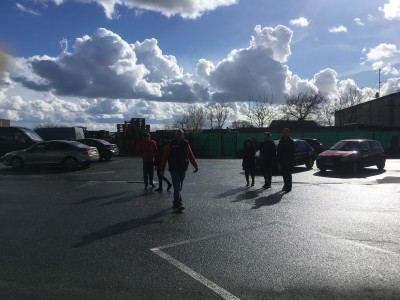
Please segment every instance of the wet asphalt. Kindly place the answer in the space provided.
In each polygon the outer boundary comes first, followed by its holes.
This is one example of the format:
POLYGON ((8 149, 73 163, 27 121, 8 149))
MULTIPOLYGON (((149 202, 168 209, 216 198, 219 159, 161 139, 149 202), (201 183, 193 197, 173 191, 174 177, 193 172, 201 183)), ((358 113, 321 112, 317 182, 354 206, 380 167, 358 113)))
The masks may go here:
POLYGON ((315 168, 295 167, 293 177, 293 191, 285 194, 281 190, 283 184, 280 176, 273 176, 272 189, 262 189, 263 179, 258 173, 254 187, 246 188, 240 160, 221 160, 199 159, 200 171, 195 174, 188 171, 182 193, 185 210, 181 215, 172 210, 172 191, 159 193, 152 190, 145 191, 141 173, 141 162, 138 158, 118 157, 110 161, 94 163, 89 168, 67 173, 61 168, 29 168, 17 172, 0 165, 0 299, 377 299, 400 299, 400 160, 388 160, 383 172, 374 167, 368 168, 355 175, 338 172, 321 173, 315 168))

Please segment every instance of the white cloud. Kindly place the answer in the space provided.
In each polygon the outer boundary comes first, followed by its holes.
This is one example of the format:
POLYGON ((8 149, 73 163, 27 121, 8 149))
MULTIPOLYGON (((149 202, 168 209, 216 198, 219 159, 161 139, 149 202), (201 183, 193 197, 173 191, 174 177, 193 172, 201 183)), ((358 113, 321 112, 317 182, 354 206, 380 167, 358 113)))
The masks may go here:
POLYGON ((301 18, 290 20, 290 22, 289 23, 294 26, 303 27, 307 27, 309 25, 309 21, 305 18, 303 17, 299 17, 301 18))
POLYGON ((374 22, 378 21, 378 18, 377 17, 370 14, 368 14, 367 19, 369 22, 374 22))
POLYGON ((336 33, 347 32, 347 28, 345 26, 341 25, 340 26, 334 27, 330 27, 329 30, 330 33, 336 33))
POLYGON ((392 44, 380 43, 377 47, 373 48, 371 48, 367 54, 367 60, 370 61, 377 61, 382 59, 383 58, 389 58, 394 56, 399 53, 399 50, 397 50, 397 46, 392 44))
POLYGON ((353 20, 356 24, 360 26, 364 26, 364 24, 360 18, 354 18, 353 20))
POLYGON ((118 5, 134 9, 145 10, 158 12, 168 17, 178 15, 183 18, 194 19, 199 17, 205 13, 214 10, 219 7, 232 5, 237 3, 239 0, 208 0, 204 1, 192 0, 184 0, 186 1, 178 0, 134 0, 35 0, 37 1, 46 3, 49 2, 53 2, 57 5, 61 5, 66 2, 71 1, 83 3, 91 3, 95 2, 103 8, 106 15, 109 19, 117 18, 119 15, 115 8, 118 5))
POLYGON ((144 98, 148 100, 155 100, 185 102, 208 101, 208 93, 207 89, 194 82, 190 74, 183 74, 183 69, 178 66, 175 56, 164 55, 158 46, 156 39, 150 39, 130 45, 118 35, 103 28, 99 28, 91 37, 85 36, 76 39, 72 53, 64 51, 59 57, 37 56, 24 60, 19 59, 19 70, 14 72, 14 80, 29 88, 39 91, 51 91, 57 95, 76 96, 94 98, 144 98))
POLYGON ((40 12, 36 11, 37 10, 30 9, 26 7, 19 3, 16 3, 16 5, 17 9, 25 13, 36 16, 40 16, 41 15, 40 12))
POLYGON ((388 20, 400 20, 400 0, 389 0, 389 2, 384 5, 382 9, 382 7, 378 7, 380 8, 378 9, 384 13, 384 18, 388 20))
POLYGON ((400 92, 400 78, 398 77, 396 78, 391 78, 387 80, 384 84, 381 89, 381 96, 382 96, 394 93, 400 92))
POLYGON ((326 69, 321 71, 314 75, 314 79, 313 81, 315 85, 318 89, 322 95, 328 95, 333 93, 336 91, 337 79, 337 72, 332 69, 328 68, 326 69))
POLYGON ((258 96, 267 93, 273 93, 276 99, 282 100, 287 89, 286 84, 287 77, 290 73, 287 66, 282 65, 290 54, 290 43, 293 32, 288 28, 282 25, 273 28, 267 27, 262 29, 259 25, 255 27, 256 36, 251 37, 250 47, 231 51, 227 57, 215 65, 211 62, 204 59, 198 61, 197 72, 210 86, 224 95, 226 101, 246 100, 250 97, 258 96))

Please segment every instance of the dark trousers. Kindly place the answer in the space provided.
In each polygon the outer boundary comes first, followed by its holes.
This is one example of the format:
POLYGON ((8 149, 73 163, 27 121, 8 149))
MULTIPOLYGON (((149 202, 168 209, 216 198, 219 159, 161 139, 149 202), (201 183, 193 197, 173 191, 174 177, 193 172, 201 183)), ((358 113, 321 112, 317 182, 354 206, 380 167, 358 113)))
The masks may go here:
POLYGON ((143 175, 145 187, 146 187, 150 184, 151 185, 153 185, 154 167, 154 166, 153 162, 143 162, 143 175))
POLYGON ((284 183, 284 187, 282 187, 286 190, 291 190, 292 188, 292 164, 289 162, 282 162, 281 160, 280 164, 281 170, 281 174, 283 178, 284 183))
POLYGON ((182 204, 181 189, 182 191, 183 182, 185 177, 186 171, 172 171, 170 170, 171 177, 174 190, 174 194, 173 205, 175 207, 181 206, 182 204))
POLYGON ((265 182, 265 185, 270 186, 272 181, 272 173, 273 165, 272 163, 270 164, 264 164, 263 167, 263 174, 265 182))
POLYGON ((158 180, 159 182, 159 187, 161 190, 162 186, 162 182, 165 181, 169 187, 170 183, 171 184, 169 180, 164 176, 160 173, 160 166, 157 166, 156 168, 158 180))
POLYGON ((255 172, 255 170, 253 169, 246 169, 244 170, 245 172, 245 178, 248 185, 249 183, 249 176, 250 176, 252 180, 252 184, 254 184, 255 172))

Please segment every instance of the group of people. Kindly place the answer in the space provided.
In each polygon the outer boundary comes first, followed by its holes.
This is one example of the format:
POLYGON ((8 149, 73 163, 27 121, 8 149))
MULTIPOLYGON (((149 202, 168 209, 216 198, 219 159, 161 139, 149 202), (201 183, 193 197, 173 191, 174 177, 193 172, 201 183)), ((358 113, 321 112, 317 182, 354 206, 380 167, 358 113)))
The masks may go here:
POLYGON ((156 187, 153 181, 153 170, 156 169, 159 183, 157 191, 161 192, 163 189, 162 185, 164 180, 167 184, 167 190, 169 191, 173 185, 174 193, 173 208, 174 208, 181 212, 183 209, 181 193, 183 183, 188 167, 190 161, 194 168, 194 173, 198 171, 198 164, 194 156, 188 141, 184 139, 184 134, 183 130, 179 129, 175 132, 175 137, 170 141, 160 140, 157 146, 156 142, 150 139, 150 134, 145 132, 142 141, 139 145, 138 151, 143 161, 143 176, 146 191, 151 185, 151 187, 156 187), (167 162, 171 176, 172 184, 164 175, 167 162))
MULTIPOLYGON (((260 146, 260 150, 261 168, 263 172, 265 182, 263 186, 265 188, 271 188, 272 176, 275 160, 277 159, 283 179, 284 185, 281 191, 290 192, 292 188, 292 176, 291 171, 295 154, 295 145, 293 140, 289 135, 289 129, 283 128, 282 136, 277 147, 274 141, 271 140, 271 135, 268 131, 264 133, 264 140, 260 146)), ((249 187, 251 177, 251 186, 254 186, 255 170, 255 162, 256 148, 253 141, 250 139, 246 139, 244 143, 242 166, 245 174, 246 186, 249 187)))
MULTIPOLYGON (((163 192, 163 181, 166 182, 168 192, 172 186, 174 190, 173 207, 179 211, 183 211, 182 199, 181 194, 183 182, 190 162, 194 168, 194 173, 198 172, 198 165, 188 141, 184 139, 184 130, 178 129, 175 133, 175 138, 167 142, 166 140, 159 140, 158 144, 150 138, 150 134, 145 132, 139 147, 138 151, 143 161, 143 176, 146 191, 149 187, 156 188, 153 179, 155 169, 158 177, 159 186, 156 191, 163 192), (165 169, 167 162, 171 177, 172 183, 164 176, 165 169)), ((295 146, 294 142, 289 135, 289 129, 285 128, 282 136, 277 147, 271 139, 271 135, 268 131, 264 133, 264 140, 260 146, 260 157, 262 160, 262 167, 265 183, 262 187, 267 188, 271 187, 273 167, 276 157, 280 165, 280 170, 284 181, 283 192, 290 192, 292 188, 292 181, 291 168, 293 163, 295 152, 295 146)), ((255 161, 256 147, 251 139, 246 139, 244 144, 242 166, 245 174, 246 186, 254 186, 255 172, 255 161)))

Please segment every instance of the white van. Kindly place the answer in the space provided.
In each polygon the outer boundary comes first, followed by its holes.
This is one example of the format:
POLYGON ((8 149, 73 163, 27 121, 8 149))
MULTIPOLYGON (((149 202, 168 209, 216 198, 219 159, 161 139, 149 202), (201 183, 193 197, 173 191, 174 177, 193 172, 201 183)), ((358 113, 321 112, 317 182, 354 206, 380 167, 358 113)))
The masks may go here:
POLYGON ((37 133, 32 130, 26 128, 20 127, 15 127, 11 126, 9 127, 0 127, 0 157, 7 153, 12 151, 25 149, 38 142, 43 140, 37 133))

